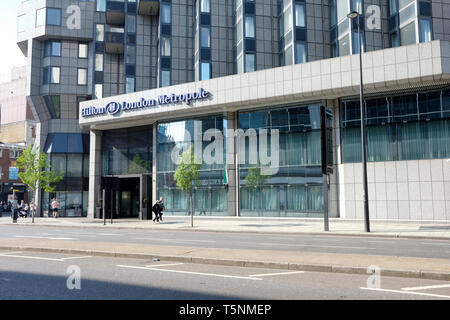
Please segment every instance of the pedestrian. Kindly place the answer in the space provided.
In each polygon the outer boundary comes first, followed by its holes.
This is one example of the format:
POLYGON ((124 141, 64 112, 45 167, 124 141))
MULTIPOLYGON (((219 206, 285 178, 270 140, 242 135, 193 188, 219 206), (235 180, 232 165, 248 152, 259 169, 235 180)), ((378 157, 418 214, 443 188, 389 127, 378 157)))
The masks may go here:
POLYGON ((53 218, 57 218, 58 214, 58 208, 59 204, 57 200, 55 199, 57 198, 53 198, 53 200, 51 204, 52 211, 53 215, 53 218))
POLYGON ((152 210, 155 214, 155 218, 152 220, 155 222, 162 222, 162 212, 165 208, 164 207, 163 198, 161 197, 159 201, 158 199, 152 207, 152 210))
POLYGON ((35 209, 35 205, 33 201, 30 203, 30 217, 33 217, 35 209))
POLYGON ((28 217, 29 211, 29 207, 28 203, 25 203, 24 212, 25 210, 25 217, 28 217))
POLYGON ((163 198, 162 196, 159 201, 159 205, 160 209, 159 214, 159 218, 162 223, 163 220, 162 218, 163 212, 165 209, 163 198))

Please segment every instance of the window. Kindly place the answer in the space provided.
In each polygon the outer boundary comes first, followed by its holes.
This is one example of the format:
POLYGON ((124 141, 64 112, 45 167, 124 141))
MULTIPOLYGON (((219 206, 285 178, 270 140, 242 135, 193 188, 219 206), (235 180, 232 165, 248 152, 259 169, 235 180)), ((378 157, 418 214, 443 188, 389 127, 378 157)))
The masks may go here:
POLYGON ((95 71, 103 71, 103 54, 101 54, 97 53, 95 57, 95 71))
POLYGON ((61 9, 51 8, 47 8, 47 19, 46 23, 47 25, 51 25, 60 26, 61 24, 61 9))
POLYGON ((245 19, 245 37, 250 38, 254 38, 255 36, 255 17, 253 16, 246 16, 245 19))
POLYGON ((304 63, 307 61, 307 57, 306 44, 304 43, 296 43, 295 46, 296 53, 295 54, 295 64, 304 63))
POLYGON ((36 11, 36 27, 43 26, 46 24, 46 8, 41 8, 36 11))
POLYGON ((399 9, 401 9, 405 7, 410 4, 410 3, 414 1, 415 0, 398 0, 399 5, 399 9))
POLYGON ((362 0, 351 0, 351 10, 349 11, 356 11, 361 14, 363 13, 362 10, 362 0))
POLYGON ((171 86, 170 85, 170 75, 171 75, 170 71, 166 70, 162 70, 161 73, 161 87, 171 86))
POLYGON ((431 24, 431 20, 427 18, 421 18, 420 21, 420 42, 427 42, 432 40, 431 24))
POLYGON ((88 58, 88 44, 84 43, 79 43, 78 48, 78 58, 88 58))
POLYGON ((101 42, 105 41, 104 40, 104 25, 102 24, 97 24, 96 27, 96 38, 95 36, 96 41, 101 42))
POLYGON ((171 45, 170 38, 166 37, 161 37, 161 55, 164 56, 171 56, 171 45))
POLYGON ((80 85, 87 85, 87 69, 81 68, 79 68, 78 71, 78 80, 77 84, 80 85))
POLYGON ((44 68, 44 84, 59 84, 60 82, 60 67, 48 67, 44 68))
POLYGON ((201 36, 200 34, 201 39, 200 46, 205 48, 209 48, 210 46, 210 31, 209 27, 201 27, 201 36))
POLYGON ((127 32, 130 33, 135 33, 136 31, 136 16, 134 15, 127 15, 127 32))
POLYGON ((255 54, 245 54, 245 72, 251 72, 255 71, 255 54))
POLYGON ((126 93, 131 93, 135 91, 135 78, 131 77, 127 77, 126 80, 126 93))
POLYGON ((95 84, 94 92, 95 98, 95 99, 99 99, 103 98, 103 85, 101 84, 95 84))
POLYGON ((67 177, 82 177, 83 156, 82 154, 67 154, 67 171, 66 173, 67 177))
POLYGON ((306 26, 305 21, 305 8, 303 4, 296 4, 295 7, 295 13, 296 27, 304 27, 306 26))
POLYGON ((22 15, 18 17, 18 21, 17 30, 19 33, 25 31, 27 27, 26 24, 27 20, 26 19, 26 15, 22 15))
POLYGON ((201 0, 200 7, 200 11, 203 13, 210 13, 210 0, 201 0))
POLYGON ((350 47, 349 38, 349 34, 348 34, 339 40, 339 56, 343 56, 351 54, 350 53, 350 47))
POLYGON ((126 55, 126 63, 129 64, 135 64, 136 62, 136 47, 134 46, 127 46, 126 55))
POLYGON ((285 65, 292 65, 293 63, 293 58, 292 45, 291 45, 286 49, 285 54, 285 65))
POLYGON ((283 17, 284 23, 283 31, 285 35, 287 33, 292 29, 292 11, 290 7, 284 14, 284 19, 283 17))
POLYGON ((44 100, 47 106, 47 108, 52 119, 60 119, 61 116, 60 111, 61 111, 60 104, 60 96, 44 96, 44 100))
POLYGON ((107 11, 106 10, 106 0, 97 0, 97 4, 96 11, 103 12, 107 11))
POLYGON ((50 41, 46 41, 44 47, 44 55, 45 57, 54 56, 61 56, 61 43, 60 41, 56 41, 48 40, 50 41))
POLYGON ((211 64, 208 62, 202 62, 201 65, 201 79, 199 80, 207 80, 211 78, 211 64))
POLYGON ((404 45, 415 44, 416 42, 416 36, 415 23, 414 21, 412 22, 400 29, 400 34, 401 44, 404 45))
POLYGON ((171 24, 171 5, 169 4, 164 3, 162 4, 161 5, 161 23, 171 24))
POLYGON ((337 0, 337 21, 339 22, 344 19, 347 19, 347 14, 350 12, 349 7, 349 2, 346 0, 337 0))

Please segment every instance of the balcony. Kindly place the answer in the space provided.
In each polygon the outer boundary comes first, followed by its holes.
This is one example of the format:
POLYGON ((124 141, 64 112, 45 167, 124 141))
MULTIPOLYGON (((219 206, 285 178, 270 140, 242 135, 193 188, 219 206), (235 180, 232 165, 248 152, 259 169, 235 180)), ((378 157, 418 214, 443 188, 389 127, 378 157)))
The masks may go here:
POLYGON ((106 8, 106 20, 107 24, 124 26, 125 22, 125 2, 113 1, 107 1, 106 8))
POLYGON ((109 28, 109 30, 106 30, 105 35, 105 52, 107 53, 118 54, 123 54, 124 52, 124 32, 123 28, 109 28))
POLYGON ((141 15, 148 15, 153 16, 158 14, 160 3, 159 5, 159 0, 138 0, 138 13, 141 15))

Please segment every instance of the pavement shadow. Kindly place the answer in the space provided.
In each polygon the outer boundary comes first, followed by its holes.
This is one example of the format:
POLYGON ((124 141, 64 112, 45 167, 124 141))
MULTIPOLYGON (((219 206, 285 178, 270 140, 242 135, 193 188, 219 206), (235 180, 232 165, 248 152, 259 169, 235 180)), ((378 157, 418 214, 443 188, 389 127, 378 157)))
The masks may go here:
POLYGON ((153 286, 142 286, 130 285, 114 282, 108 282, 81 278, 81 290, 69 290, 67 287, 68 278, 64 277, 20 272, 0 271, 0 300, 234 300, 243 299, 237 296, 228 296, 209 294, 184 290, 177 290, 161 288, 153 286))
POLYGON ((239 226, 244 227, 298 227, 306 225, 304 224, 242 224, 239 226))

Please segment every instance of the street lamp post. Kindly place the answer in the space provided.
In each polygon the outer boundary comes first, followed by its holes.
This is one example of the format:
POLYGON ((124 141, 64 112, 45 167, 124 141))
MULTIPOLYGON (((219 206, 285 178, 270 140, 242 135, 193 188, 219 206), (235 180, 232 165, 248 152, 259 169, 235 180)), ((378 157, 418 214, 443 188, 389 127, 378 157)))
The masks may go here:
POLYGON ((360 20, 360 15, 357 11, 353 11, 346 16, 352 20, 356 18, 357 19, 358 37, 359 54, 360 72, 360 102, 361 124, 361 132, 362 154, 363 179, 364 199, 364 209, 365 231, 370 232, 369 206, 368 197, 367 169, 367 163, 366 140, 366 132, 365 115, 365 111, 363 93, 363 84, 362 61, 362 48, 361 43, 360 20))

